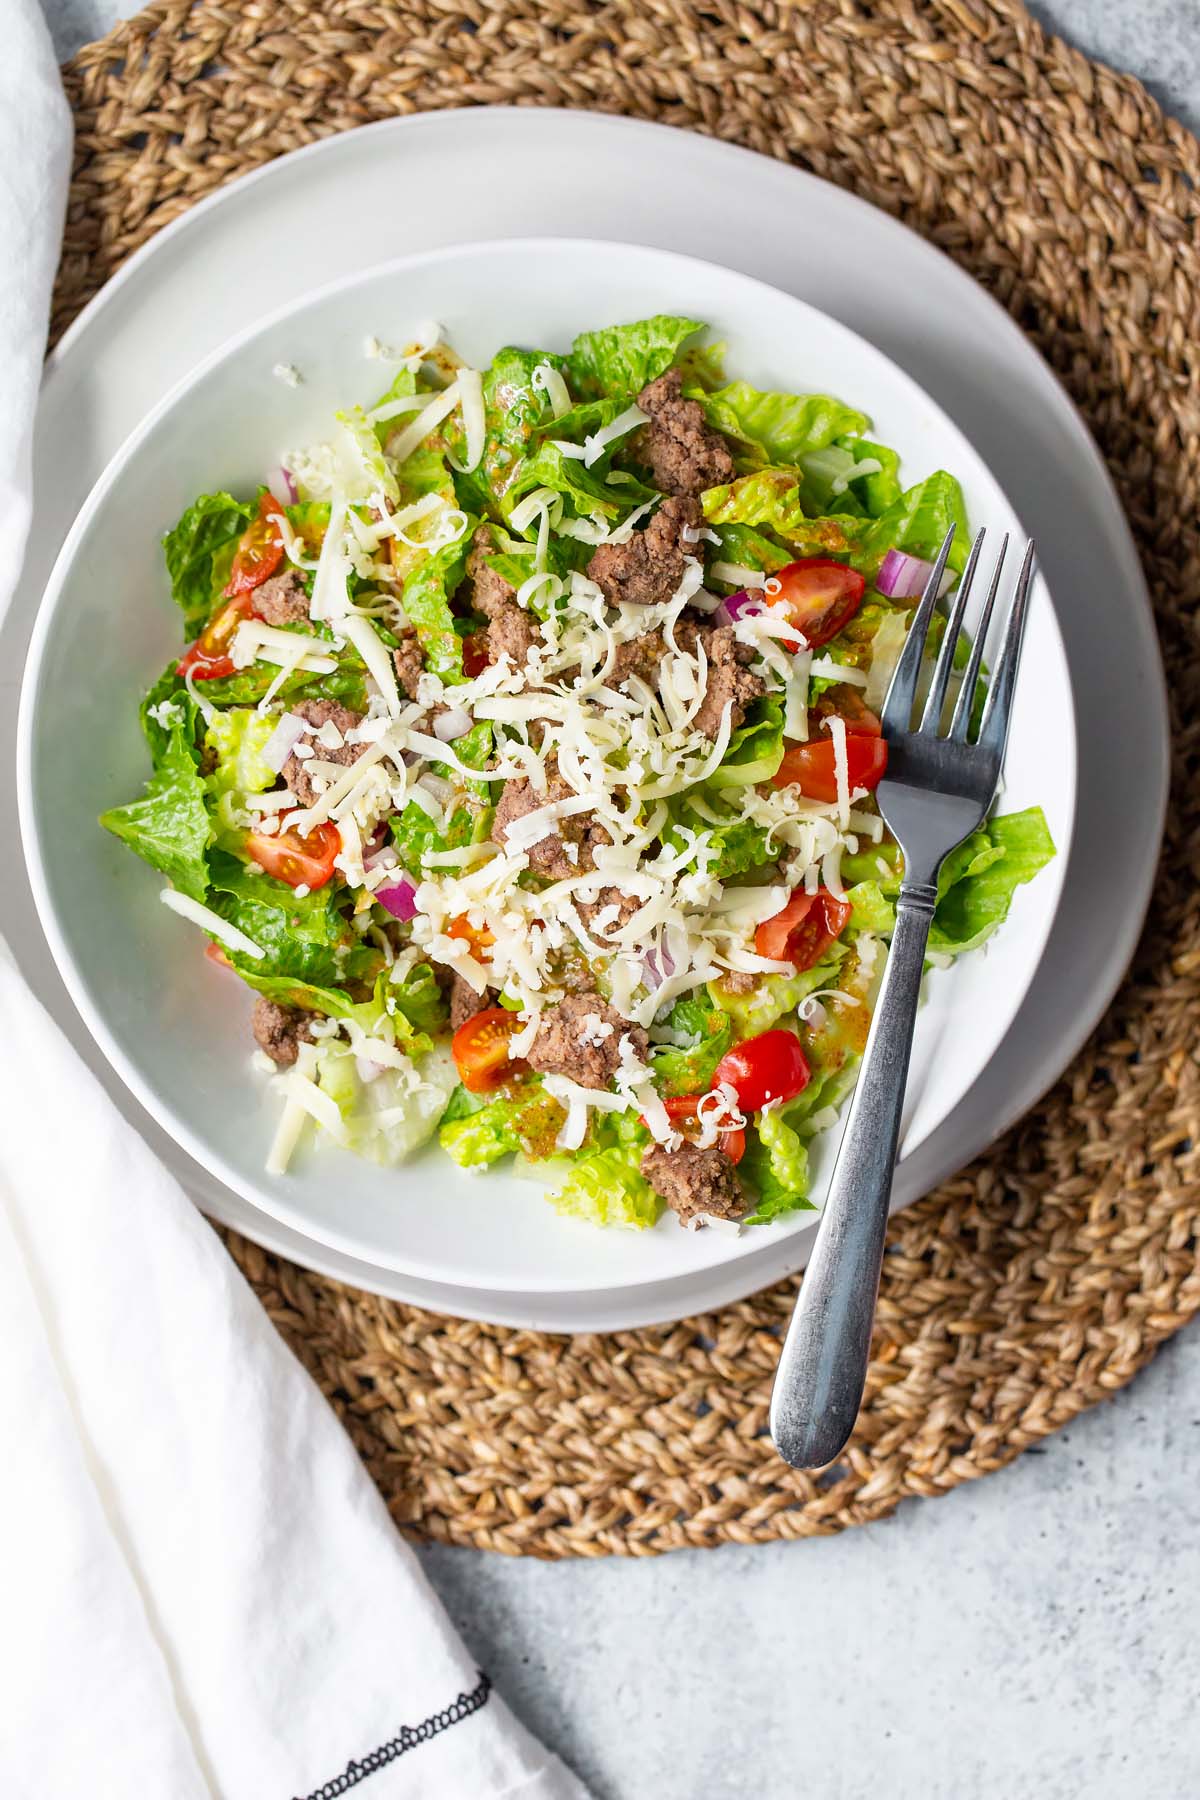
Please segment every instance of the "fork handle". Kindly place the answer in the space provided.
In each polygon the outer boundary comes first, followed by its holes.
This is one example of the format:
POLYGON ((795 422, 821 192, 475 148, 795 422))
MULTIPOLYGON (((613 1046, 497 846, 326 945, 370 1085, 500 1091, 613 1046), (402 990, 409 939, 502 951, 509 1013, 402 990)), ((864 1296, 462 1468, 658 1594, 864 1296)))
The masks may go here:
POLYGON ((770 1430, 779 1453, 795 1468, 819 1468, 833 1461, 842 1450, 855 1423, 864 1387, 910 1054, 928 937, 937 897, 935 886, 904 882, 898 898, 894 933, 860 1073, 816 1238, 781 1355, 772 1396, 770 1430))

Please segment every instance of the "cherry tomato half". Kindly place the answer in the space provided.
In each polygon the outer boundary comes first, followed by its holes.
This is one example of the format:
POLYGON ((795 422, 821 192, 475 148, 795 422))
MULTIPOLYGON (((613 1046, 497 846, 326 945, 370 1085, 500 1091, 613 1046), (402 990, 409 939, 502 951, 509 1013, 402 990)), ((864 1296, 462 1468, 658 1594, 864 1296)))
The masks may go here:
POLYGON ((224 591, 227 597, 250 592, 276 571, 283 559, 284 547, 277 521, 285 516, 279 503, 270 492, 264 491, 259 500, 258 515, 242 535, 232 565, 230 579, 224 591))
POLYGON ((810 647, 818 647, 827 643, 841 631, 858 610, 865 590, 865 578, 855 570, 835 559, 818 557, 804 559, 787 565, 775 574, 779 587, 770 589, 771 599, 786 602, 790 620, 803 635, 810 647))
POLYGON ((487 631, 479 631, 468 634, 463 640, 463 669, 467 679, 474 679, 489 665, 487 631))
POLYGON ((334 871, 335 860, 341 849, 341 836, 336 826, 326 820, 304 836, 292 829, 273 836, 259 833, 248 834, 245 847, 247 855, 269 875, 295 888, 304 886, 313 891, 328 883, 334 871))
POLYGON ((788 1101, 803 1091, 810 1079, 810 1067, 798 1038, 793 1032, 778 1028, 767 1031, 734 1046, 718 1064, 712 1086, 728 1083, 737 1094, 741 1110, 747 1114, 758 1111, 771 1100, 788 1101))
POLYGON ((761 956, 792 962, 799 972, 812 967, 840 935, 850 918, 851 908, 848 902, 820 888, 815 894, 795 893, 781 912, 759 925, 755 935, 755 951, 761 956))
MULTIPOLYGON (((699 1094, 665 1097, 664 1104, 669 1117, 684 1137, 692 1141, 699 1136, 701 1125, 698 1115, 699 1102, 704 1096, 699 1094)), ((716 1145, 735 1165, 741 1161, 746 1149, 746 1135, 744 1129, 738 1128, 720 1132, 716 1145)))
POLYGON ((239 625, 253 614, 253 596, 248 592, 237 595, 221 608, 186 652, 176 667, 176 673, 182 676, 190 675, 197 680, 218 679, 235 673, 235 666, 229 654, 229 647, 239 625))
POLYGON ((502 1007, 490 1007, 466 1020, 455 1032, 450 1045, 461 1082, 471 1093, 489 1092, 528 1066, 524 1062, 509 1056, 509 1041, 519 1027, 516 1014, 502 1007))
POLYGON ((846 725, 848 735, 880 736, 882 731, 881 720, 865 703, 859 690, 849 683, 839 683, 818 697, 810 710, 819 721, 832 716, 840 717, 846 725))
MULTIPOLYGON (((806 797, 828 803, 838 800, 834 743, 831 738, 823 737, 787 749, 772 782, 777 788, 796 783, 806 797)), ((846 750, 848 786, 852 795, 856 790, 871 791, 876 787, 886 771, 888 754, 886 741, 882 737, 847 735, 846 750)))

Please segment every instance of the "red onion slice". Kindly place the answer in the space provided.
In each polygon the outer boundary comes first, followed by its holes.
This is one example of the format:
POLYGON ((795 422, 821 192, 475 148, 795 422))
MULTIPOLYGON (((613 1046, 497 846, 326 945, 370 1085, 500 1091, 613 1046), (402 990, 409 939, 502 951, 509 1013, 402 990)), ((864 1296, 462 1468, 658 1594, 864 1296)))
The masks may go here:
POLYGON ((748 611, 752 613, 764 611, 764 605, 762 591, 742 589, 736 592, 720 602, 711 616, 720 624, 733 624, 741 614, 748 611))
POLYGON ((666 941, 662 940, 659 944, 647 951, 643 959, 643 966, 647 985, 651 991, 657 990, 675 971, 676 965, 666 941))
MULTIPOLYGON (((893 548, 886 553, 874 584, 878 592, 890 598, 908 598, 922 594, 934 568, 933 563, 914 557, 893 548)), ((956 579, 952 572, 947 569, 939 588, 939 598, 956 579)))
POLYGON ((433 733, 441 742, 452 742, 463 736, 473 728, 473 719, 471 714, 464 706, 449 707, 433 720, 433 733))
POLYGON ((396 883, 375 889, 373 898, 393 917, 402 922, 410 922, 417 914, 415 882, 405 873, 396 883))
POLYGON ((282 715, 263 747, 261 754, 264 762, 276 773, 280 772, 299 739, 309 727, 306 721, 295 713, 289 712, 282 715))
POLYGON ((271 471, 268 477, 267 485, 274 498, 284 506, 296 503, 298 499, 298 489, 291 473, 286 467, 280 466, 271 471))

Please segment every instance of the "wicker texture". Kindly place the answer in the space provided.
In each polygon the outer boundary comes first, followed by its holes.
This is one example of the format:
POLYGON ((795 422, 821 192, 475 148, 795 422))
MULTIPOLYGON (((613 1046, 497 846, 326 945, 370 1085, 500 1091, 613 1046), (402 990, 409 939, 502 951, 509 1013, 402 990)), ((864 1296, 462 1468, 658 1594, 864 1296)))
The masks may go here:
POLYGON ((1102 1028, 1052 1094, 989 1154, 892 1224, 865 1408, 844 1462, 817 1478, 784 1469, 764 1433, 771 1376, 793 1283, 679 1326, 572 1340, 445 1320, 350 1290, 231 1238, 230 1245, 279 1327, 341 1413, 398 1521, 428 1536, 520 1554, 594 1556, 818 1534, 885 1516, 906 1495, 935 1495, 993 1469, 1126 1382, 1200 1305, 1198 1073, 1193 1050, 1200 982, 1197 593, 1200 307, 1197 243, 1200 146, 1140 88, 1049 39, 1014 0, 817 0, 785 6, 762 0, 491 0, 167 1, 80 53, 66 73, 78 125, 77 163, 56 312, 59 328, 139 243, 222 182, 316 137, 399 113, 477 103, 557 104, 618 111, 705 131, 807 167, 906 219, 984 282, 1034 338, 1090 421, 1116 478, 1152 583, 1176 709, 1176 798, 1150 925, 1135 967, 1102 1028))

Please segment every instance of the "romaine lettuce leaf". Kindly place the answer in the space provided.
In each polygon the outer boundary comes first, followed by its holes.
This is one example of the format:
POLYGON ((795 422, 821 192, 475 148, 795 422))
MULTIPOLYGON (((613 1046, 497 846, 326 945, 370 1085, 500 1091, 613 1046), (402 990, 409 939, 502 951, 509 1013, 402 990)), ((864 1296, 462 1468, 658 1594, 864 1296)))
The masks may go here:
POLYGON ((660 1215, 661 1202, 625 1149, 612 1148, 578 1156, 563 1186, 547 1196, 558 1212, 597 1226, 639 1230, 652 1226, 660 1215))
POLYGON ((751 449, 763 464, 797 464, 803 455, 824 449, 844 435, 865 430, 870 423, 865 415, 827 395, 793 395, 759 390, 740 380, 711 391, 698 385, 683 391, 703 405, 709 424, 751 449))
POLYGON ((463 577, 472 537, 477 521, 469 518, 467 527, 457 540, 424 557, 406 577, 402 594, 403 609, 417 633, 427 668, 449 682, 463 680, 462 640, 455 629, 450 599, 463 577))
POLYGON ((661 314, 642 320, 580 334, 575 340, 567 364, 567 377, 574 392, 585 401, 608 395, 631 399, 648 383, 663 373, 675 362, 686 340, 704 327, 700 322, 679 316, 661 314))
POLYGON ((208 884, 207 852, 214 832, 206 801, 206 787, 197 770, 194 749, 187 739, 185 724, 174 722, 142 798, 101 814, 100 823, 163 874, 184 894, 203 902, 208 884))
POLYGON ((760 1224, 798 1210, 814 1210, 808 1197, 809 1175, 807 1150, 798 1133, 785 1117, 782 1109, 773 1108, 758 1114, 754 1125, 747 1133, 746 1149, 738 1173, 757 1194, 757 1206, 745 1223, 760 1224))
POLYGON ((166 751, 175 725, 182 727, 183 740, 197 764, 200 760, 199 741, 199 709, 176 671, 174 660, 146 694, 139 709, 139 719, 150 750, 152 763, 156 766, 166 751))
POLYGON ((861 566, 876 572, 888 550, 894 548, 927 560, 934 560, 951 523, 957 531, 948 560, 949 566, 961 573, 970 548, 968 523, 961 489, 956 477, 940 470, 903 493, 868 526, 861 540, 861 566))
POLYGON ((216 766, 207 778, 210 791, 216 795, 228 792, 261 793, 272 787, 278 778, 277 771, 263 760, 262 752, 278 723, 274 716, 260 714, 254 708, 232 708, 214 713, 206 728, 205 743, 216 759, 216 766))
POLYGON ((298 895, 285 884, 263 874, 255 874, 235 856, 216 849, 210 855, 211 892, 207 903, 265 951, 262 959, 250 959, 233 952, 229 956, 240 972, 282 976, 324 988, 338 988, 352 981, 373 980, 382 959, 379 950, 357 938, 336 907, 337 892, 331 884, 305 896, 298 895))
MULTIPOLYGON (((324 675, 300 670, 288 676, 276 690, 276 697, 282 707, 289 708, 304 699, 332 699, 358 712, 365 712, 367 705, 362 662, 347 656, 337 669, 324 675)), ((276 666, 266 663, 255 663, 229 676, 202 683, 205 695, 218 707, 240 707, 257 705, 279 672, 276 666)))
POLYGON ((401 1162, 432 1137, 458 1079, 452 1059, 446 1051, 428 1055, 404 1071, 385 1067, 373 1080, 363 1081, 353 1049, 341 1039, 323 1041, 317 1048, 317 1076, 320 1086, 334 1101, 341 1117, 341 1141, 348 1149, 386 1168, 401 1162))
POLYGON ((708 833, 708 849, 711 859, 706 865, 709 873, 720 880, 727 880, 770 861, 766 829, 738 816, 736 812, 724 813, 721 795, 704 796, 709 802, 703 815, 691 806, 689 795, 685 794, 671 803, 672 821, 664 831, 662 840, 669 850, 677 852, 685 848, 684 832, 708 833), (715 824, 706 814, 716 812, 723 822, 715 824))
POLYGON ((315 1012, 336 1018, 349 1017, 355 1004, 344 990, 334 987, 322 987, 286 977, 272 974, 258 974, 254 963, 244 960, 238 964, 238 973, 247 985, 266 998, 278 1004, 315 1012))
MULTIPOLYGON (((409 873, 416 876, 424 872, 426 855, 485 841, 492 827, 491 785, 483 779, 469 784, 470 801, 460 804, 439 824, 412 801, 389 821, 394 842, 402 863, 409 873)), ((482 768, 490 757, 492 746, 492 725, 486 720, 475 725, 453 745, 458 759, 469 767, 482 768)), ((452 779, 458 779, 446 765, 430 763, 431 773, 452 779)))
MULTIPOLYGON (((944 954, 959 954, 978 947, 1007 916, 1016 888, 1031 879, 1055 856, 1055 847, 1040 806, 994 818, 945 858, 939 878, 939 898, 928 947, 944 954)), ((895 925, 894 900, 900 889, 903 868, 897 846, 881 845, 846 859, 842 872, 852 910, 851 928, 889 935, 895 925), (891 865, 887 876, 871 866, 878 857, 891 865)))
POLYGON ((554 1156, 557 1135, 565 1119, 565 1111, 536 1079, 522 1082, 469 1113, 443 1119, 438 1135, 441 1147, 462 1168, 484 1167, 510 1154, 521 1153, 535 1161, 554 1156))
POLYGON ((707 783, 707 788, 715 792, 754 785, 771 779, 780 767, 784 753, 783 724, 783 704, 778 698, 770 697, 754 704, 753 713, 757 714, 732 733, 725 757, 707 783))
POLYGON ((805 511, 800 484, 800 472, 794 468, 768 468, 737 477, 732 483, 706 490, 701 500, 707 522, 718 528, 733 525, 768 528, 786 540, 792 551, 789 558, 823 555, 845 557, 857 563, 856 551, 867 525, 847 515, 811 519, 805 511))
POLYGON ((711 551, 710 562, 724 562, 764 572, 773 572, 784 567, 794 559, 794 552, 785 549, 751 526, 742 524, 724 524, 718 528, 719 545, 711 551))
POLYGON ((433 1035, 444 1029, 448 1023, 448 1004, 431 966, 426 963, 417 963, 398 981, 391 977, 390 993, 398 1009, 417 1030, 433 1035))
MULTIPOLYGON (((544 363, 563 373, 566 360, 552 352, 502 347, 484 375, 485 443, 479 465, 469 472, 453 474, 459 501, 468 511, 501 518, 501 504, 511 482, 530 454, 536 428, 551 424, 546 394, 532 383, 535 370, 544 363)), ((445 438, 456 464, 465 462, 466 439, 456 413, 444 427, 445 438)))
MULTIPOLYGON (((577 517, 592 517, 598 514, 610 521, 615 521, 639 505, 655 497, 655 491, 634 480, 612 486, 606 481, 602 463, 588 469, 581 460, 567 456, 554 441, 544 440, 519 466, 504 492, 500 508, 506 520, 524 496, 539 488, 548 488, 567 499, 577 517)), ((528 527, 532 535, 537 526, 528 527)))
POLYGON ((201 496, 163 538, 164 553, 173 596, 183 613, 186 638, 194 638, 211 614, 227 580, 237 542, 255 514, 254 504, 243 504, 224 492, 201 496))
POLYGON ((1040 806, 1019 813, 993 818, 981 833, 977 833, 947 859, 950 875, 936 909, 929 948, 957 954, 977 946, 1006 918, 1017 887, 1031 880, 1057 853, 1040 806))
POLYGON ((717 1065, 733 1041, 733 1025, 729 1014, 715 1004, 707 991, 697 990, 676 1000, 664 1023, 673 1033, 690 1035, 692 1041, 689 1047, 661 1044, 651 1048, 650 1062, 658 1089, 667 1096, 701 1092, 710 1088, 717 1065))
POLYGON ((756 988, 747 994, 729 992, 718 982, 709 983, 707 990, 714 1004, 730 1015, 736 1023, 738 1039, 759 1034, 792 1013, 805 996, 819 988, 836 986, 838 969, 848 953, 848 945, 839 940, 812 968, 790 975, 765 973, 756 988))

